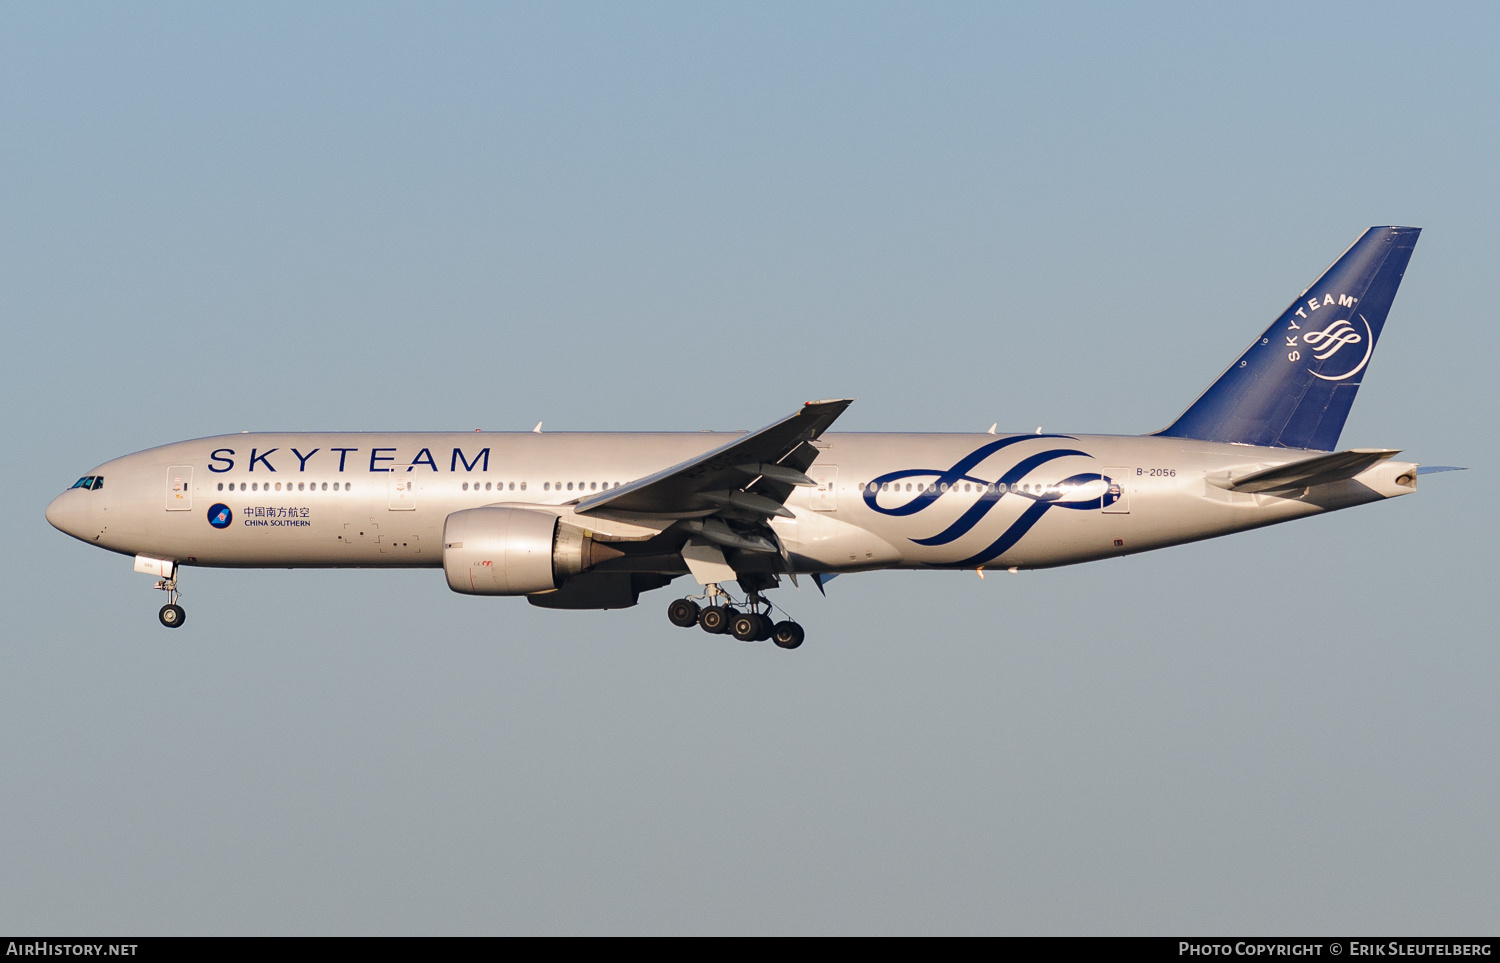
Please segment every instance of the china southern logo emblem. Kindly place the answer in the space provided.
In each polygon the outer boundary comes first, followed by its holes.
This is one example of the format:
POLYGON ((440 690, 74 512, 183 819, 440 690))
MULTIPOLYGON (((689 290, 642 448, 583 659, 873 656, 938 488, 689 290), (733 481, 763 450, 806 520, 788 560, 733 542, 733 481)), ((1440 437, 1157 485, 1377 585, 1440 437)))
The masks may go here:
POLYGON ((220 503, 214 505, 208 510, 207 517, 210 524, 217 529, 227 528, 232 523, 233 513, 227 505, 220 503))

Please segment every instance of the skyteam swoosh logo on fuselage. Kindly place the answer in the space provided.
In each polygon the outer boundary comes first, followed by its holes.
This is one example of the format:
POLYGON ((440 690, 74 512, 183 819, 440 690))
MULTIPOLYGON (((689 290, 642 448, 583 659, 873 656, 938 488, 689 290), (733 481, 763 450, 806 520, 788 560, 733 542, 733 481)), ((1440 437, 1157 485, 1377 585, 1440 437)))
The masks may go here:
POLYGON ((965 482, 979 485, 979 498, 954 522, 938 534, 909 540, 924 547, 952 543, 974 529, 982 519, 1006 497, 1033 502, 1003 534, 979 553, 950 564, 960 567, 985 564, 1009 550, 1051 509, 1100 510, 1119 501, 1120 492, 1110 479, 1099 473, 1079 473, 1033 492, 1016 488, 1024 478, 1041 465, 1069 456, 1094 457, 1085 451, 1069 448, 1053 448, 1024 457, 1007 469, 996 479, 985 479, 971 473, 985 461, 1003 449, 1022 442, 1049 439, 1078 440, 1072 436, 1053 434, 1037 434, 1006 437, 979 447, 946 470, 904 469, 876 477, 867 486, 862 498, 870 509, 886 516, 909 516, 928 509, 948 494, 962 495, 955 486, 965 482), (933 480, 921 483, 914 497, 898 504, 890 504, 892 491, 903 493, 900 484, 917 477, 933 480), (887 495, 887 504, 881 504, 881 494, 887 495))

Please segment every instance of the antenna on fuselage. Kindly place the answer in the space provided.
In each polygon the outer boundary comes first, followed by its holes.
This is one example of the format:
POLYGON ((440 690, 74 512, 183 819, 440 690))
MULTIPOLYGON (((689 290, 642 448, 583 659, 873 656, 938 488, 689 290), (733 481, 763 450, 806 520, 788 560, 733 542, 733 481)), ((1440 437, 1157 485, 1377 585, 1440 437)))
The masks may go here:
POLYGON ((533 433, 542 433, 542 423, 540 420, 533 429, 532 428, 533 433))

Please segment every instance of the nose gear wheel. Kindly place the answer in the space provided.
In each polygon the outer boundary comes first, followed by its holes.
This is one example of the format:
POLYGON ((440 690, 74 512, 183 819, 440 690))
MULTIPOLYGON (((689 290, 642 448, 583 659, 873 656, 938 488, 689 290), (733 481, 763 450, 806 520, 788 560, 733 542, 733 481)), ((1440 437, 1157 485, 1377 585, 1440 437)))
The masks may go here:
POLYGON ((185 610, 178 602, 180 595, 177 586, 177 569, 175 565, 172 570, 172 577, 157 580, 154 589, 167 592, 169 600, 159 611, 158 616, 160 623, 166 628, 179 628, 185 622, 185 610))

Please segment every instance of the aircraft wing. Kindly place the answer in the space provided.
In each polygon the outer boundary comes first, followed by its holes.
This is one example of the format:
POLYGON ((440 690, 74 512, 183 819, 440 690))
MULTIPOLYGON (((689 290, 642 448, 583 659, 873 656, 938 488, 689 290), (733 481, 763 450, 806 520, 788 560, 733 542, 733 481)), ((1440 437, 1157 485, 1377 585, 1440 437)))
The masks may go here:
POLYGON ((1352 449, 1345 451, 1325 454, 1257 472, 1231 481, 1227 486, 1232 491, 1254 493, 1312 486, 1352 478, 1377 463, 1398 454, 1400 450, 1370 449, 1352 449))
POLYGON ((579 502, 574 510, 580 515, 621 513, 672 518, 701 518, 712 515, 763 521, 774 515, 792 516, 783 505, 796 486, 814 484, 804 473, 818 455, 811 442, 821 435, 854 399, 809 402, 788 417, 682 463, 579 502))

